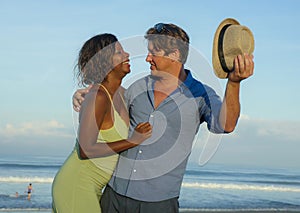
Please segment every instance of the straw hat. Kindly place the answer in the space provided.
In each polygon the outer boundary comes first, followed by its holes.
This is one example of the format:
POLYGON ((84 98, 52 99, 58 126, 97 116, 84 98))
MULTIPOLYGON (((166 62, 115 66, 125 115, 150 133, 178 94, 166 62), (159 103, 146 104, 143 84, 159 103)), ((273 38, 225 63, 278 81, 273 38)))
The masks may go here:
POLYGON ((239 54, 243 55, 245 53, 252 54, 254 50, 254 38, 252 33, 248 27, 240 25, 239 22, 231 18, 227 18, 221 22, 216 31, 215 34, 213 43, 212 60, 214 71, 217 77, 222 78, 228 78, 228 73, 232 71, 234 67, 234 58, 239 54))

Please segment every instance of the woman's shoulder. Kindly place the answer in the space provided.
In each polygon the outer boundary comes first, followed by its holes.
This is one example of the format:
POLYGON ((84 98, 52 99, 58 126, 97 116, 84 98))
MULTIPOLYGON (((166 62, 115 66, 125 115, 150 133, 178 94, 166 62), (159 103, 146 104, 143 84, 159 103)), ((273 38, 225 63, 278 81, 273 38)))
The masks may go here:
MULTIPOLYGON (((99 104, 99 103, 109 103, 109 94, 107 94, 107 92, 99 86, 94 86, 90 89, 89 93, 86 94, 85 99, 87 102, 91 102, 99 104)), ((106 105, 108 104, 104 104, 106 105)))

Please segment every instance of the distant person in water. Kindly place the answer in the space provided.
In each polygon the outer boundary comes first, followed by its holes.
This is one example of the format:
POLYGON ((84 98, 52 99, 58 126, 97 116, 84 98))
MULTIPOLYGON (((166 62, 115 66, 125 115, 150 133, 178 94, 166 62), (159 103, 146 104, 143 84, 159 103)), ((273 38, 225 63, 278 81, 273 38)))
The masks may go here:
POLYGON ((30 183, 27 188, 27 195, 28 193, 27 199, 30 200, 31 198, 31 194, 33 190, 32 183, 30 183))

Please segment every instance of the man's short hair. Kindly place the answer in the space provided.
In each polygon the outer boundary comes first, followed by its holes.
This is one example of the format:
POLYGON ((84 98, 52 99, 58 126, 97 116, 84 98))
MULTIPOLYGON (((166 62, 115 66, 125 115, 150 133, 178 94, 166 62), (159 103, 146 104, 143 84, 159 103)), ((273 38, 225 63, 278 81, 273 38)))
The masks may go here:
POLYGON ((147 40, 152 42, 155 49, 158 50, 163 50, 165 53, 167 55, 173 52, 177 49, 178 49, 180 53, 180 57, 179 61, 183 64, 186 62, 188 54, 189 48, 189 37, 187 33, 181 28, 173 24, 170 24, 158 23, 147 31, 145 37, 147 40))

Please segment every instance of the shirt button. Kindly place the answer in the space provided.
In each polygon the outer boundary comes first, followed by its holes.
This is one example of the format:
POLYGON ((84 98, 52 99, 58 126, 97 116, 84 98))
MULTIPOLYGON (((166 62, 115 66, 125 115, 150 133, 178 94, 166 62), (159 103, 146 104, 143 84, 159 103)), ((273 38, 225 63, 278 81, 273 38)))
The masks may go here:
POLYGON ((150 117, 153 118, 154 116, 155 115, 151 114, 150 117))
POLYGON ((134 169, 133 172, 136 172, 136 169, 134 169))
POLYGON ((142 152, 142 150, 139 150, 140 155, 142 152))

